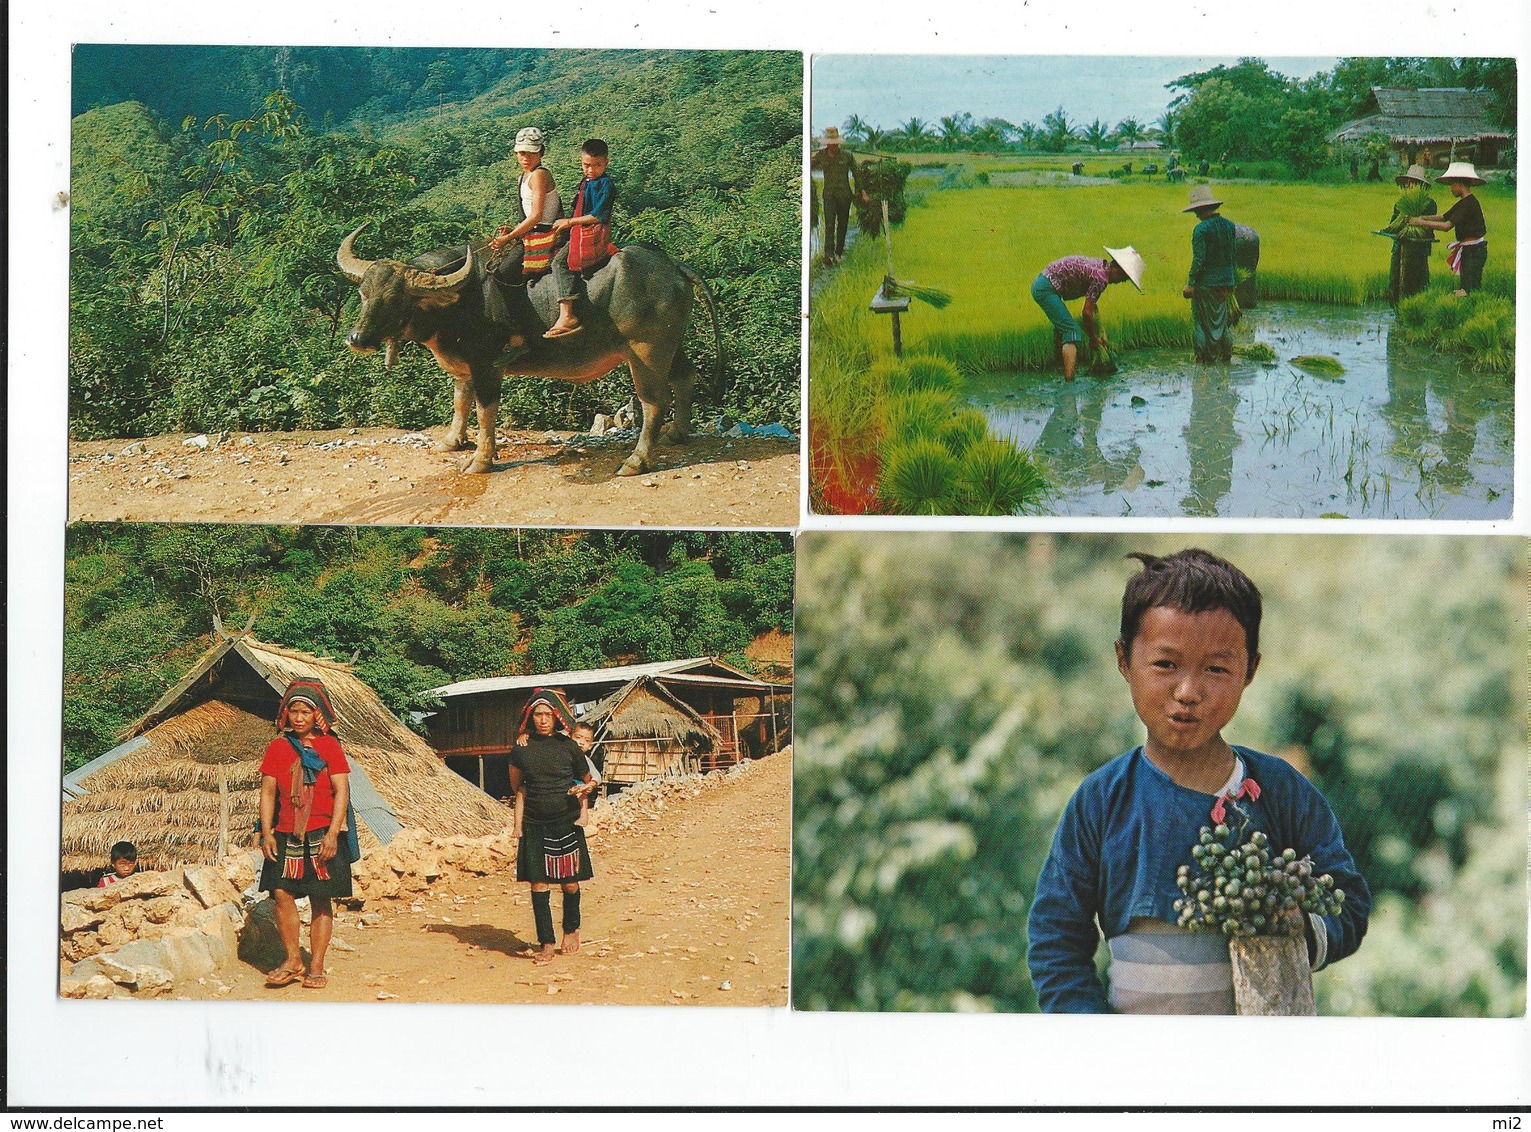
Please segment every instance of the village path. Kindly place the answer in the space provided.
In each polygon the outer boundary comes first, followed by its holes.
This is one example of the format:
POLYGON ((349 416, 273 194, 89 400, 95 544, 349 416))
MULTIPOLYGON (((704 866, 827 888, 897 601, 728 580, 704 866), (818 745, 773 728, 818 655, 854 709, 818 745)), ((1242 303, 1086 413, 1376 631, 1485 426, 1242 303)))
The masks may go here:
POLYGON ((207 521, 289 523, 611 525, 615 526, 792 527, 799 519, 800 463, 798 440, 698 434, 685 444, 659 447, 656 472, 628 478, 615 475, 632 448, 634 435, 588 438, 569 433, 502 431, 498 463, 488 475, 469 475, 460 470, 468 454, 435 450, 445 426, 416 432, 379 428, 188 437, 183 433, 145 438, 71 442, 69 454, 69 521, 207 521))
MULTIPOLYGON (((791 748, 753 763, 739 778, 668 802, 655 816, 639 815, 629 828, 598 830, 589 837, 596 878, 583 885, 582 950, 542 968, 515 954, 535 940, 528 887, 513 881, 513 872, 455 881, 451 889, 422 893, 412 905, 405 899, 370 901, 362 914, 381 913, 381 922, 360 929, 358 912, 339 910, 327 988, 266 990, 260 970, 241 961, 218 977, 177 990, 177 997, 210 1000, 455 1003, 776 1006, 787 1005, 790 890, 791 748)), ((554 894, 553 913, 558 923, 560 894, 554 894)))

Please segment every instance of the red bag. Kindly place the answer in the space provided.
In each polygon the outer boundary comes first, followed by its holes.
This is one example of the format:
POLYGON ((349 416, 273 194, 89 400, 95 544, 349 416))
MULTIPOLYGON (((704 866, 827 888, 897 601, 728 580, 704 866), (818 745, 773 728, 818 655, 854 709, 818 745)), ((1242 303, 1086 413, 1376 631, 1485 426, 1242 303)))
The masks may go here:
MULTIPOLYGON (((574 224, 569 229, 570 236, 568 262, 570 269, 577 272, 591 271, 601 266, 619 250, 610 240, 610 225, 603 223, 591 224, 574 224)), ((574 217, 584 216, 584 189, 582 185, 576 196, 574 217)))

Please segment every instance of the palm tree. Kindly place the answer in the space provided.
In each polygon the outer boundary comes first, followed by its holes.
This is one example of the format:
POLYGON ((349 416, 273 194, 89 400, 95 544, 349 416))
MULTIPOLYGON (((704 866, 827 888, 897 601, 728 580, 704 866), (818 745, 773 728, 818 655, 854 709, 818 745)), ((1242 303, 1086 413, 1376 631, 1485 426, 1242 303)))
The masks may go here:
POLYGON ((1173 145, 1175 131, 1179 116, 1173 108, 1167 108, 1162 115, 1157 119, 1155 124, 1160 138, 1166 147, 1173 145))
POLYGON ((979 149, 990 152, 998 151, 1006 146, 1010 138, 1016 131, 1016 126, 1003 119, 990 117, 985 119, 970 135, 971 144, 979 149))
POLYGON ((907 149, 916 150, 922 142, 929 140, 932 135, 931 128, 927 123, 917 117, 912 117, 899 126, 894 134, 907 149))
POLYGON ((943 149, 953 151, 960 148, 968 138, 968 131, 971 125, 971 115, 965 113, 961 115, 950 115, 942 118, 938 127, 943 149))
POLYGON ((1140 122, 1134 117, 1126 117, 1118 123, 1115 132, 1119 141, 1130 145, 1144 137, 1144 129, 1140 122))
POLYGON ((871 133, 875 128, 858 115, 853 113, 844 121, 844 128, 847 139, 851 141, 867 141, 871 133))
POLYGON ((1066 112, 1061 105, 1054 111, 1043 118, 1043 127, 1046 132, 1046 139, 1050 149, 1057 152, 1062 152, 1066 149, 1068 142, 1075 138, 1076 128, 1068 119, 1066 112))
POLYGON ((1106 124, 1097 118, 1090 123, 1083 131, 1083 139, 1098 152, 1102 149, 1109 137, 1110 131, 1106 124))
POLYGON ((1036 124, 1030 121, 1024 121, 1016 130, 1019 141, 1024 149, 1034 149, 1042 136, 1042 132, 1036 124))

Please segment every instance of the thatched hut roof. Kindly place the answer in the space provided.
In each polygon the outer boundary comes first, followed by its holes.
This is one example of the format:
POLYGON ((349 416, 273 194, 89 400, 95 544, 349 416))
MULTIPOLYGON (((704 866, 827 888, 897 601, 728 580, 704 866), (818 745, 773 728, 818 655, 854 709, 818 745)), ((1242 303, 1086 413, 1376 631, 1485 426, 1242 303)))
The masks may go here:
POLYGON ((483 835, 504 827, 504 807, 442 765, 432 748, 398 721, 346 664, 238 636, 221 640, 139 720, 122 731, 123 744, 67 777, 65 782, 63 868, 100 866, 111 843, 125 838, 137 844, 143 868, 216 860, 221 835, 229 849, 251 847, 258 800, 260 759, 276 732, 273 720, 281 692, 295 677, 323 680, 337 712, 336 730, 352 766, 353 796, 365 840, 386 842, 400 826, 420 827, 433 835, 483 835))
POLYGON ((1434 88, 1418 89, 1373 87, 1366 114, 1342 126, 1331 135, 1331 141, 1354 141, 1373 133, 1383 133, 1396 145, 1442 145, 1483 140, 1508 141, 1511 135, 1509 131, 1492 123, 1490 99, 1486 92, 1455 88, 1434 88))
POLYGON ((584 718, 596 731, 598 738, 620 739, 662 737, 675 739, 689 745, 700 743, 712 749, 722 743, 719 733, 689 707, 674 697, 660 684, 648 677, 632 681, 597 704, 584 718))

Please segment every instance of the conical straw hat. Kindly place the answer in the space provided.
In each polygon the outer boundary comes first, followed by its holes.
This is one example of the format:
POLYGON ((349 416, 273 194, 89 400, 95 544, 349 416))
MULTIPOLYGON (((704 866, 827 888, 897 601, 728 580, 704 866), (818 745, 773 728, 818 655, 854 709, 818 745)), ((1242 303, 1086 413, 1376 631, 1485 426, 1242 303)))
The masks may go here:
POLYGON ((1141 282, 1145 264, 1141 255, 1131 246, 1115 249, 1106 246, 1105 250, 1114 262, 1120 266, 1138 291, 1142 292, 1141 282))

